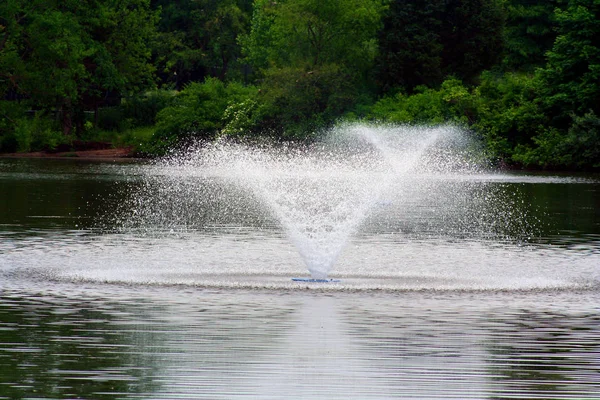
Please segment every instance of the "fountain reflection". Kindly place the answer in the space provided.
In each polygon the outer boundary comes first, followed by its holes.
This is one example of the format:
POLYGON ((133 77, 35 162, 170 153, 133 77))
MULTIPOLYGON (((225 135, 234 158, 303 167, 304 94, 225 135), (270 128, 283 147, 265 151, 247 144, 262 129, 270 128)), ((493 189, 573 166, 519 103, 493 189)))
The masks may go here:
POLYGON ((197 290, 193 288, 104 285, 47 284, 22 291, 14 289, 0 296, 0 394, 6 398, 183 399, 282 399, 291 397, 310 399, 387 399, 398 398, 431 399, 500 399, 511 398, 594 399, 599 397, 600 319, 596 294, 548 293, 426 293, 411 292, 391 294, 375 293, 348 294, 338 293, 197 290))

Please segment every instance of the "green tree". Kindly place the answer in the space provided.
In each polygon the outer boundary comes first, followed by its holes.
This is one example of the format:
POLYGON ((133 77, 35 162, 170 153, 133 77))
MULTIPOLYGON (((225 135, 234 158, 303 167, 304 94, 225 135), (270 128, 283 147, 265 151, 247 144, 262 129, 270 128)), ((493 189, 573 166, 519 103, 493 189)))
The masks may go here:
POLYGON ((241 50, 237 37, 248 32, 252 7, 252 0, 185 0, 181 1, 161 0, 152 0, 153 8, 161 10, 161 18, 158 26, 160 34, 154 45, 156 63, 161 80, 166 84, 173 84, 179 89, 191 81, 202 81, 208 76, 217 77, 221 79, 240 76, 241 66, 239 62, 241 50))
POLYGON ((380 27, 381 15, 385 7, 381 0, 286 0, 278 2, 267 0, 256 0, 250 33, 242 38, 241 42, 248 61, 261 81, 261 101, 265 104, 264 113, 269 128, 281 131, 284 136, 301 137, 330 122, 350 108, 367 86, 368 76, 377 51, 376 36, 380 27))
POLYGON ((96 108, 109 93, 124 93, 138 91, 153 84, 153 67, 148 62, 150 55, 148 41, 154 33, 158 15, 149 9, 149 0, 98 0, 78 1, 74 0, 50 1, 7 0, 2 7, 3 44, 0 50, 0 64, 4 81, 0 87, 5 91, 14 91, 31 98, 36 107, 46 109, 54 108, 60 111, 64 134, 71 134, 74 116, 79 124, 83 123, 81 115, 84 108, 96 108))
POLYGON ((375 36, 380 26, 380 18, 384 7, 381 1, 373 0, 327 0, 323 1, 313 0, 286 0, 279 2, 272 2, 268 0, 256 0, 251 33, 243 39, 244 48, 249 60, 255 68, 305 66, 310 69, 323 65, 333 63, 359 69, 363 71, 370 67, 376 52, 375 36))
POLYGON ((543 102, 549 115, 555 116, 554 125, 559 128, 566 128, 571 123, 572 115, 583 116, 591 111, 596 115, 600 115, 600 0, 570 0, 565 10, 557 9, 555 13, 555 18, 557 22, 557 37, 551 50, 547 54, 547 66, 538 72, 542 81, 543 102))
POLYGON ((472 83, 483 70, 491 68, 501 60, 503 45, 503 33, 505 18, 504 10, 502 6, 502 0, 449 0, 446 7, 446 14, 443 21, 441 37, 442 41, 442 67, 444 76, 453 75, 466 82, 472 83))
POLYGON ((441 0, 402 0, 392 2, 384 20, 384 25, 379 38, 381 49, 378 59, 378 81, 384 91, 400 86, 410 89, 423 84, 438 84, 443 80, 442 63, 442 44, 440 38, 445 2, 441 0))
POLYGON ((494 0, 435 0, 431 1, 419 0, 398 0, 391 3, 390 7, 384 18, 384 28, 380 34, 380 55, 378 59, 378 82, 384 91, 400 86, 410 90, 420 85, 439 86, 447 76, 454 76, 468 83, 473 82, 480 72, 495 65, 501 55, 504 14, 500 1, 494 0))
POLYGON ((185 87, 172 102, 173 104, 161 110, 157 116, 157 129, 154 135, 152 148, 147 151, 157 154, 163 154, 173 147, 190 144, 200 140, 211 140, 218 136, 220 132, 229 121, 226 111, 230 106, 247 102, 253 102, 257 94, 257 89, 252 86, 245 86, 237 82, 226 83, 216 78, 207 78, 203 83, 192 82, 185 87))
POLYGON ((559 0, 506 0, 505 54, 503 64, 508 69, 530 71, 545 64, 546 60, 545 55, 547 51, 551 49, 556 37, 554 17, 554 10, 559 4, 559 0))

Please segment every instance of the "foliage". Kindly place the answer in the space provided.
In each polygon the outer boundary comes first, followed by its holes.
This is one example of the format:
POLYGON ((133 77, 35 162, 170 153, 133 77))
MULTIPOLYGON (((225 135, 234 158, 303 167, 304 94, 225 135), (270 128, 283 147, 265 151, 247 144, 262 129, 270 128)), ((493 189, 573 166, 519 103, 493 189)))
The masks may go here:
POLYGON ((524 165, 529 166, 540 166, 546 168, 568 168, 573 169, 600 168, 600 118, 591 112, 581 117, 573 116, 573 122, 566 134, 555 128, 546 130, 533 138, 534 146, 518 146, 513 158, 524 165))
POLYGON ((573 117, 573 122, 569 129, 565 139, 561 146, 561 150, 564 156, 560 163, 569 167, 580 168, 590 167, 600 168, 600 118, 592 111, 580 117, 576 116, 573 117))
POLYGON ((68 139, 63 136, 60 131, 60 127, 56 122, 49 118, 45 118, 44 113, 38 112, 31 118, 23 118, 18 120, 13 132, 16 143, 16 151, 21 152, 25 152, 47 150, 54 150, 59 144, 68 143, 68 139))
POLYGON ((368 72, 371 68, 377 51, 376 35, 381 26, 381 15, 385 8, 381 0, 347 0, 331 1, 301 0, 274 2, 267 0, 256 0, 250 33, 240 38, 248 61, 261 79, 260 111, 263 119, 259 125, 265 130, 285 138, 301 139, 313 135, 315 131, 327 125, 353 107, 362 92, 368 85, 368 72))
POLYGON ((280 139, 305 140, 340 119, 366 118, 407 123, 438 124, 448 122, 471 127, 500 161, 527 167, 584 169, 600 168, 598 117, 600 113, 600 3, 596 0, 226 0, 88 0, 4 0, 0 2, 0 152, 47 149, 71 143, 75 132, 79 139, 137 147, 141 153, 160 154, 175 146, 222 136, 275 136, 280 139), (154 91, 156 82, 164 89, 154 91))
MULTIPOLYGON (((449 79, 443 82, 439 90, 420 86, 410 95, 401 93, 383 98, 374 105, 368 117, 373 119, 404 123, 417 123, 436 124, 448 122, 468 126, 475 130, 486 143, 489 150, 499 158, 509 162, 524 163, 524 154, 528 152, 535 143, 535 136, 545 132, 545 117, 536 101, 537 81, 529 75, 517 73, 498 75, 489 72, 482 75, 480 85, 471 90, 456 79, 449 79)), ((535 164, 535 160, 529 156, 526 165, 535 164)))
POLYGON ((161 19, 159 25, 159 35, 154 45, 155 61, 162 81, 167 84, 172 83, 178 90, 191 81, 201 81, 208 76, 224 79, 231 76, 239 77, 240 64, 236 61, 240 58, 241 50, 237 37, 248 32, 252 6, 251 0, 186 0, 174 2, 170 0, 152 0, 153 8, 161 10, 161 19))
POLYGON ((300 68, 273 68, 267 71, 260 100, 264 105, 263 116, 266 127, 275 130, 284 138, 301 139, 307 136, 312 136, 319 129, 331 123, 353 105, 356 97, 356 88, 352 83, 352 77, 335 64, 321 66, 313 70, 307 72, 300 68))
POLYGON ((3 93, 14 91, 21 95, 33 98, 40 108, 50 109, 56 107, 61 110, 63 130, 66 135, 71 132, 74 115, 83 109, 98 106, 109 92, 125 93, 131 91, 137 91, 152 84, 153 67, 147 62, 150 55, 147 41, 154 33, 154 28, 158 15, 149 9, 149 0, 113 0, 101 2, 14 0, 7 0, 9 4, 2 7, 4 35, 0 56, 4 80, 10 83, 2 85, 3 93))
POLYGON ((335 64, 362 71, 370 67, 376 52, 376 35, 380 25, 380 16, 384 9, 382 2, 377 0, 347 0, 329 1, 307 0, 286 0, 275 2, 268 0, 256 0, 250 33, 241 39, 245 53, 254 68, 264 70, 271 67, 282 68, 293 67, 313 69, 323 65, 335 64))
POLYGON ((246 137, 255 133, 260 125, 263 118, 261 111, 261 105, 253 98, 251 97, 247 99, 236 103, 230 104, 225 110, 223 114, 223 119, 224 125, 220 132, 220 136, 237 137, 246 137))
POLYGON ((182 90, 173 101, 173 105, 165 108, 157 114, 157 129, 154 136, 155 147, 152 151, 158 153, 167 151, 169 147, 195 140, 205 140, 215 138, 225 124, 225 112, 230 105, 250 100, 257 94, 257 89, 253 87, 247 87, 235 82, 227 84, 217 78, 208 78, 202 83, 191 83, 182 90))
POLYGON ((557 23, 557 36, 552 50, 547 53, 547 66, 540 70, 539 74, 543 83, 541 95, 548 114, 554 116, 554 123, 557 127, 565 129, 572 119, 571 114, 581 116, 590 112, 600 116, 600 2, 596 0, 570 0, 565 10, 556 9, 555 16, 557 23))
POLYGON ((464 125, 470 122, 473 111, 473 97, 460 80, 452 78, 443 82, 439 90, 421 86, 416 88, 413 94, 409 95, 402 93, 384 97, 375 104, 368 116, 370 119, 383 120, 400 123, 415 123, 436 124, 451 122, 464 125))
POLYGON ((505 42, 505 53, 503 61, 504 68, 511 70, 519 70, 532 72, 537 67, 545 66, 545 53, 552 48, 556 35, 554 28, 554 9, 559 5, 559 0, 506 0, 506 24, 504 32, 505 42))
POLYGON ((27 108, 25 103, 13 101, 0 101, 0 152, 17 152, 18 144, 16 138, 15 131, 20 119, 24 116, 27 108))
POLYGON ((532 138, 546 129, 547 120, 540 108, 537 100, 539 84, 533 76, 522 73, 509 73, 498 75, 491 73, 483 73, 481 83, 475 90, 474 94, 477 99, 477 115, 472 127, 481 134, 492 152, 506 161, 522 162, 518 155, 525 146, 529 146, 533 143, 532 138))
POLYGON ((120 107, 107 107, 98 110, 96 121, 96 128, 100 130, 110 130, 114 131, 121 132, 127 129, 131 123, 131 121, 129 121, 124 118, 123 109, 120 107))
POLYGON ((384 28, 380 33, 379 41, 381 49, 378 61, 378 83, 385 92, 399 85, 410 90, 420 85, 437 86, 448 76, 455 76, 462 80, 470 82, 483 70, 494 65, 499 59, 502 46, 503 10, 499 1, 469 0, 465 1, 453 0, 399 0, 392 3, 384 19, 384 28))
POLYGON ((145 127, 137 127, 125 129, 121 131, 113 130, 104 130, 97 128, 92 128, 86 131, 82 136, 83 143, 96 143, 109 144, 116 148, 121 147, 131 147, 132 153, 141 155, 144 149, 148 148, 151 144, 152 138, 156 128, 147 126, 145 127))
POLYGON ((54 150, 58 145, 69 142, 69 138, 64 137, 60 132, 60 126, 58 122, 50 116, 43 112, 29 113, 27 111, 29 104, 26 102, 0 101, 0 152, 23 152, 47 150, 54 150))
POLYGON ((176 92, 165 90, 153 90, 125 98, 120 105, 122 112, 123 118, 130 119, 133 126, 152 126, 156 124, 156 117, 161 110, 171 105, 175 98, 176 92))

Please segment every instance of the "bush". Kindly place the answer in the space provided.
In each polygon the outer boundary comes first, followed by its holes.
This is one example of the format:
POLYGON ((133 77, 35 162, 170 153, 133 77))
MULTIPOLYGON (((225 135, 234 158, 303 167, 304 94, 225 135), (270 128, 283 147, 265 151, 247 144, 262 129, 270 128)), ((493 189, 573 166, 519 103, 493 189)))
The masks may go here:
POLYGON ((257 128, 259 126, 263 116, 261 104, 254 99, 250 98, 247 100, 235 103, 229 105, 224 112, 223 117, 224 126, 220 133, 221 136, 238 137, 243 137, 252 134, 257 128))
POLYGON ((16 121, 13 132, 15 146, 14 151, 22 152, 37 151, 52 150, 62 144, 68 143, 69 139, 62 134, 58 122, 48 117, 42 112, 37 112, 32 119, 24 117, 16 121))
POLYGON ((123 100, 121 106, 122 114, 123 118, 128 119, 132 122, 132 126, 136 127, 151 126, 156 123, 156 117, 160 111, 172 104, 175 98, 176 92, 168 90, 154 90, 137 96, 133 96, 123 100))
POLYGON ((326 64, 308 71, 302 68, 293 67, 281 68, 272 68, 266 71, 261 92, 260 101, 262 105, 262 128, 275 130, 279 136, 288 139, 303 139, 310 136, 315 132, 331 124, 354 106, 359 96, 357 90, 355 77, 336 64, 326 64))
POLYGON ((513 159, 527 166, 538 166, 546 168, 592 169, 600 169, 600 119, 591 111, 583 116, 572 116, 572 123, 567 132, 554 128, 547 129, 533 138, 534 146, 521 146, 517 148, 513 159))
POLYGON ((563 154, 570 156, 566 164, 578 168, 600 168, 600 119, 592 110, 590 112, 581 117, 573 116, 573 123, 569 129, 568 133, 562 147, 563 154))
POLYGON ((170 106, 163 109, 157 115, 157 127, 149 151, 153 153, 160 154, 177 145, 198 140, 207 140, 215 138, 226 123, 225 112, 229 106, 256 98, 257 90, 254 86, 245 86, 235 82, 227 84, 215 78, 208 78, 204 83, 191 83, 177 95, 170 106))
POLYGON ((528 164, 533 160, 524 154, 537 146, 533 138, 547 130, 547 120, 538 103, 538 81, 532 76, 526 74, 510 73, 499 75, 488 72, 482 75, 480 84, 474 92, 476 107, 476 118, 472 125, 473 129, 482 135, 492 153, 506 161, 522 163, 526 159, 528 164))
POLYGON ((131 122, 126 120, 122 106, 116 106, 114 107, 110 107, 102 108, 98 110, 98 118, 96 128, 102 130, 111 131, 122 132, 129 128, 130 128, 131 122))
POLYGON ((14 101, 0 101, 0 152, 16 152, 18 149, 18 141, 15 133, 15 129, 20 120, 24 118, 25 112, 27 108, 26 104, 14 101))
POLYGON ((412 95, 400 93, 393 96, 387 96, 375 103, 368 114, 369 119, 402 123, 440 124, 450 122, 460 124, 468 124, 474 117, 474 99, 469 91, 460 80, 450 78, 443 82, 439 90, 421 86, 417 87, 412 95))

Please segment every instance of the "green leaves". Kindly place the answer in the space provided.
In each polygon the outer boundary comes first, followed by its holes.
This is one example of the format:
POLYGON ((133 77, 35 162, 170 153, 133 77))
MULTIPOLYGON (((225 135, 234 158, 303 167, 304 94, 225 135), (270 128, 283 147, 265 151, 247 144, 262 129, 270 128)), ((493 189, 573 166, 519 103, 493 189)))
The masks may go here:
POLYGON ((544 103, 551 113, 555 114, 561 119, 563 124, 568 123, 570 113, 581 116, 592 110, 596 115, 600 115, 600 3, 596 0, 571 0, 565 10, 556 10, 555 16, 558 24, 557 31, 558 35, 551 51, 547 53, 547 66, 539 71, 541 78, 545 84, 542 93, 544 97, 544 103))
POLYGON ((156 145, 155 153, 161 153, 178 144, 193 141, 214 139, 227 122, 231 122, 231 116, 226 114, 228 107, 251 100, 257 95, 257 89, 253 87, 246 87, 238 83, 232 83, 226 84, 217 78, 207 78, 204 83, 191 83, 183 90, 179 94, 172 105, 161 110, 157 116, 157 130, 155 136, 156 145))
POLYGON ((275 2, 268 0, 255 0, 251 31, 240 39, 247 60, 261 80, 261 108, 265 126, 286 138, 299 138, 310 137, 317 130, 331 123, 354 105, 367 84, 377 49, 376 35, 381 26, 381 16, 386 7, 381 0, 286 0, 275 2))
POLYGON ((455 76, 469 83, 473 82, 481 71, 492 66, 500 59, 502 44, 503 14, 500 1, 490 1, 472 0, 464 1, 450 0, 398 0, 391 3, 390 7, 384 18, 384 28, 380 34, 380 55, 378 59, 378 83, 385 92, 399 85, 410 91, 419 85, 438 86, 447 76, 455 76))
POLYGON ((504 34, 505 40, 505 53, 503 63, 506 68, 513 70, 521 70, 531 72, 536 68, 544 65, 546 61, 545 54, 552 46, 556 37, 554 15, 554 10, 559 4, 559 0, 506 0, 506 25, 504 34))
POLYGON ((328 1, 306 0, 285 0, 278 2, 267 0, 256 0, 250 34, 240 39, 249 62, 257 69, 276 67, 302 66, 308 70, 316 68, 322 65, 334 63, 363 71, 371 65, 374 55, 373 41, 380 26, 380 16, 385 7, 380 0, 350 0, 328 1))
POLYGON ((148 0, 112 0, 104 2, 94 1, 82 3, 78 1, 42 1, 8 0, 2 6, 2 31, 4 35, 0 49, 0 65, 4 82, 0 86, 4 93, 9 90, 18 91, 21 95, 33 97, 37 106, 46 109, 62 107, 66 134, 70 131, 71 112, 75 109, 94 108, 109 91, 124 93, 141 90, 153 84, 153 68, 148 62, 150 52, 147 41, 152 37, 159 14, 150 10, 148 0))
POLYGON ((216 77, 223 79, 240 76, 239 60, 241 53, 241 47, 238 42, 238 37, 248 31, 252 0, 185 0, 174 2, 170 0, 153 0, 154 6, 160 9, 162 17, 159 26, 159 36, 154 44, 155 60, 159 74, 164 83, 174 84, 175 88, 179 89, 192 80, 201 81, 208 76, 216 77))

